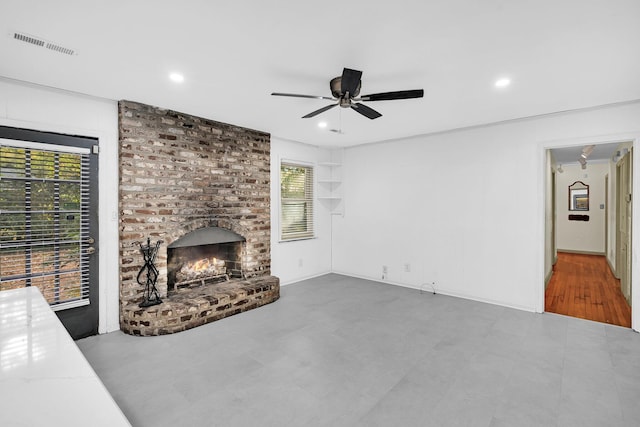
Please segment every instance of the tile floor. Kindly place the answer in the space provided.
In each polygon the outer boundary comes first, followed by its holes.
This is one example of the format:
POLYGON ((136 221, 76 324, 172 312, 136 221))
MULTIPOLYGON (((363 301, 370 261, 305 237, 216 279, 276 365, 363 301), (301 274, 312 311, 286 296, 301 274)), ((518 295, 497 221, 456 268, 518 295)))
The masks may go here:
POLYGON ((537 314, 337 275, 328 275, 283 287, 281 299, 273 304, 175 335, 143 338, 116 332, 84 339, 76 342, 133 426, 355 426, 640 426, 640 335, 628 329, 554 314, 537 314))

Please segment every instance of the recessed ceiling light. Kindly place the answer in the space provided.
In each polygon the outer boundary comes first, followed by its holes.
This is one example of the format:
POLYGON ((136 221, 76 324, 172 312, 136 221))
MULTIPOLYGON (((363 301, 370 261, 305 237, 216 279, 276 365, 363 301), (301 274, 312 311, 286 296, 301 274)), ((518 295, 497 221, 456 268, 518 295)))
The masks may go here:
POLYGON ((173 82, 177 83, 181 83, 184 81, 184 77, 182 74, 173 72, 169 76, 169 77, 173 82))
POLYGON ((318 127, 322 128, 326 128, 328 124, 326 123, 328 122, 319 122, 318 125, 318 127))
POLYGON ((507 78, 500 78, 494 83, 495 87, 502 88, 509 86, 511 82, 511 80, 507 78))

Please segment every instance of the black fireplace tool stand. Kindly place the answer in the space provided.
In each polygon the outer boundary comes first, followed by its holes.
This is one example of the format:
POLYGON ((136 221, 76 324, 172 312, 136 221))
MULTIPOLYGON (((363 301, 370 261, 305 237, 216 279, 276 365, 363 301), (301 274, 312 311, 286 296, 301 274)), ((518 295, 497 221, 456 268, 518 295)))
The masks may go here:
POLYGON ((143 300, 139 305, 140 308, 156 305, 162 303, 156 285, 158 278, 159 272, 154 263, 160 246, 163 242, 162 240, 158 240, 154 246, 151 245, 150 238, 147 238, 147 242, 146 245, 140 243, 140 250, 144 259, 144 264, 138 274, 136 279, 139 284, 144 287, 143 300))

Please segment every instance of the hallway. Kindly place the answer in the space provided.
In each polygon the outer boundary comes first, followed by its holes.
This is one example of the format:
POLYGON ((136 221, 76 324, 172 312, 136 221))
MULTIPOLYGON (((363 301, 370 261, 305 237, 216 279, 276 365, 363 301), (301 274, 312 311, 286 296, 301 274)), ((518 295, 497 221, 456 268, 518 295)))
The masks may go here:
POLYGON ((619 280, 614 277, 604 256, 577 254, 562 252, 558 252, 558 260, 554 268, 554 272, 545 293, 545 311, 560 314, 626 327, 631 327, 631 309, 621 292, 619 280))

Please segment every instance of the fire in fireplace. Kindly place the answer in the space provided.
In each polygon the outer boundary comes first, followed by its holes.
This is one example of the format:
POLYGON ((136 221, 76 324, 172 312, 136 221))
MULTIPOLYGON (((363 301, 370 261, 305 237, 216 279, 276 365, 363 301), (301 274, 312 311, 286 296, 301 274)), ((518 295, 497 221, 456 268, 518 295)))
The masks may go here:
POLYGON ((243 237, 229 230, 217 227, 206 227, 191 232, 170 244, 167 249, 167 281, 168 291, 176 290, 182 288, 214 283, 231 279, 243 277, 242 264, 243 245, 245 241, 243 237))
POLYGON ((175 275, 176 277, 176 283, 182 283, 196 280, 211 278, 223 278, 228 279, 226 265, 225 261, 214 257, 212 258, 204 258, 194 261, 186 262, 175 275))

